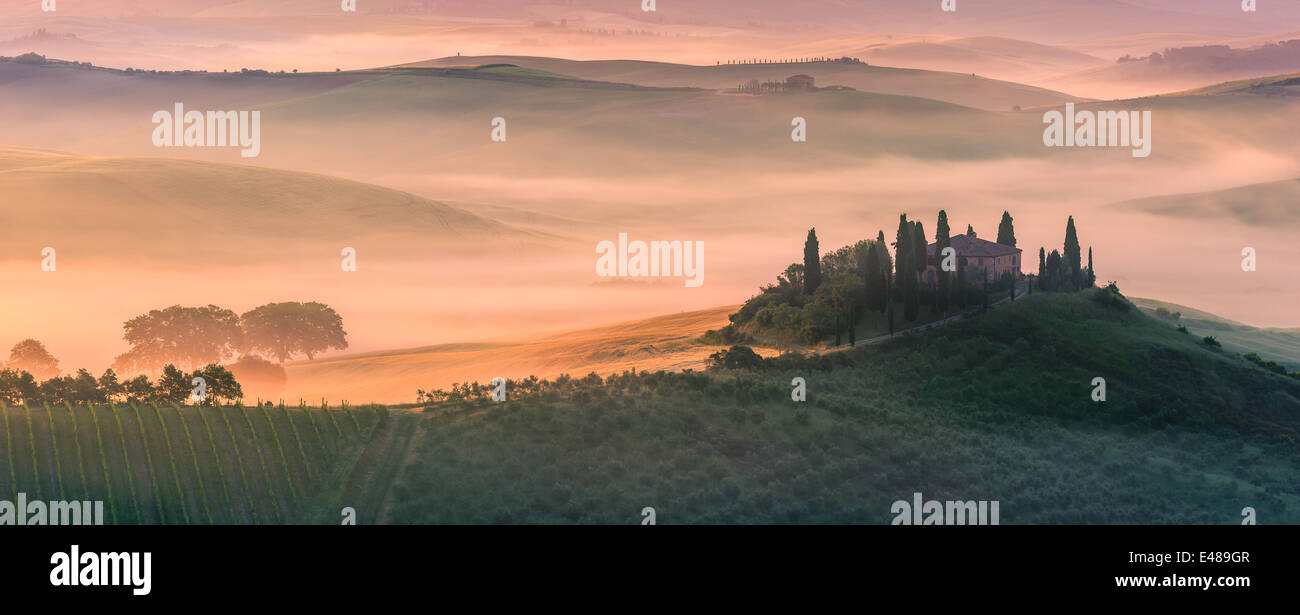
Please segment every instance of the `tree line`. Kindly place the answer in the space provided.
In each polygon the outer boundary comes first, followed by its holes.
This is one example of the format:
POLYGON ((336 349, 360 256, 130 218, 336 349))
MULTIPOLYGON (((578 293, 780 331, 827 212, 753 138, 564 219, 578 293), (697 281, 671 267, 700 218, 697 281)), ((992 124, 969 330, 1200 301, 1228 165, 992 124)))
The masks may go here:
POLYGON ((84 368, 72 375, 60 375, 59 362, 38 339, 24 339, 13 346, 8 363, 0 363, 0 400, 9 403, 103 403, 124 401, 180 403, 192 396, 194 378, 202 378, 208 400, 235 400, 244 395, 235 374, 281 386, 286 378, 283 368, 255 353, 266 353, 281 363, 298 355, 313 356, 330 349, 347 349, 347 343, 340 316, 329 306, 316 302, 285 302, 265 304, 241 315, 215 305, 188 307, 176 305, 133 318, 124 323, 124 338, 132 348, 116 358, 110 368, 97 378, 84 368), (244 355, 227 367, 221 364, 239 354, 244 355), (139 374, 123 381, 118 375, 139 374))
POLYGON ((111 367, 96 379, 87 369, 79 369, 75 375, 55 376, 40 382, 28 371, 6 367, 0 370, 0 401, 9 404, 52 404, 127 403, 183 403, 192 397, 194 392, 193 379, 203 378, 205 397, 201 402, 209 405, 243 398, 243 392, 233 373, 224 366, 213 364, 187 373, 168 363, 156 382, 151 382, 148 376, 143 374, 123 381, 111 367))

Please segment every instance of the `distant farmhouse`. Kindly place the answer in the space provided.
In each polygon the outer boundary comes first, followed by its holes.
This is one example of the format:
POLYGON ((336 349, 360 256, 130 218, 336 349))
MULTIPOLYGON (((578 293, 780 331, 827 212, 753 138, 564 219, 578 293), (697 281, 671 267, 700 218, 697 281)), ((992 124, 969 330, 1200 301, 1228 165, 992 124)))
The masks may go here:
POLYGON ((812 90, 816 89, 814 83, 814 77, 804 74, 797 74, 787 78, 785 82, 785 88, 788 90, 812 90))
MULTIPOLYGON (((988 282, 995 282, 1005 273, 1010 272, 1015 279, 1021 278, 1021 249, 962 234, 950 237, 950 244, 966 272, 967 280, 978 280, 981 274, 988 282)), ((937 267, 942 256, 936 256, 937 243, 932 243, 927 246, 927 267, 923 275, 923 280, 933 284, 937 279, 937 267)))

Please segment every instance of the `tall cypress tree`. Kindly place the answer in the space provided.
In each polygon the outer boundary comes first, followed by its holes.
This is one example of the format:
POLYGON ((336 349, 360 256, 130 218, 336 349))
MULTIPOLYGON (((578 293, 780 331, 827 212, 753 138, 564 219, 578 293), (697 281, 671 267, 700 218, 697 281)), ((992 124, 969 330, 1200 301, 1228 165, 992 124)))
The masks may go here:
POLYGON ((946 211, 940 209, 936 229, 936 246, 935 255, 938 286, 935 292, 937 309, 945 313, 949 310, 950 298, 950 283, 949 272, 944 271, 942 267, 943 261, 943 250, 951 246, 950 237, 950 231, 946 211))
POLYGON ((913 223, 914 236, 913 237, 914 263, 917 273, 917 278, 918 282, 916 291, 917 311, 919 315, 919 294, 921 281, 928 266, 927 249, 928 242, 927 242, 922 222, 918 220, 913 223))
POLYGON ((817 288, 821 283, 821 274, 819 246, 814 227, 809 229, 804 248, 804 288, 807 295, 813 295, 817 288))
POLYGON ((1043 284, 1046 277, 1045 251, 1043 247, 1040 247, 1039 254, 1039 262, 1037 274, 1035 280, 1041 289, 1045 290, 1043 284))
POLYGON ((1016 247, 1016 242, 1013 224, 1013 220, 1008 211, 1004 211, 998 229, 998 234, 996 243, 1012 247, 1016 247))
POLYGON ((865 304, 867 308, 874 311, 882 308, 880 301, 883 290, 878 283, 881 266, 876 242, 870 241, 866 250, 864 270, 864 284, 865 304))
POLYGON ((907 223, 903 231, 906 244, 899 257, 903 261, 904 281, 902 281, 904 298, 904 318, 909 322, 914 322, 919 315, 919 278, 916 246, 923 241, 918 241, 918 223, 907 223))
POLYGON ((1089 246, 1088 253, 1088 261, 1086 278, 1087 286, 1091 287, 1095 285, 1096 276, 1093 267, 1092 249, 1089 246))
POLYGON ((1077 289, 1082 281, 1081 274, 1081 250, 1072 216, 1070 216, 1067 223, 1063 254, 1064 262, 1064 274, 1067 289, 1077 289))
POLYGON ((897 289, 901 291, 905 288, 905 281, 907 276, 912 270, 907 264, 912 234, 911 228, 905 213, 900 215, 899 226, 896 233, 895 252, 895 277, 894 284, 897 289))
POLYGON ((913 229, 912 248, 914 251, 914 264, 918 276, 923 275, 927 267, 927 247, 928 245, 922 223, 918 220, 913 223, 913 229))

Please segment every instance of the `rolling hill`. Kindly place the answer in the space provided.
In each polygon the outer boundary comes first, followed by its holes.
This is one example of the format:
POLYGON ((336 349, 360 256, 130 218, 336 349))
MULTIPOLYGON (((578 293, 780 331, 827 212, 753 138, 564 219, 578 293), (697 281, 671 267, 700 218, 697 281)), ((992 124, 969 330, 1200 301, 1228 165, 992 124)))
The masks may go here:
POLYGON ((1226 350, 1240 354, 1255 353, 1264 359, 1277 361, 1293 371, 1300 371, 1300 328, 1260 328, 1233 321, 1200 310, 1154 299, 1133 298, 1132 302, 1145 311, 1174 325, 1181 324, 1187 327, 1192 334, 1199 336, 1211 335, 1217 338, 1226 350), (1162 308, 1166 313, 1156 312, 1162 308), (1174 319, 1173 314, 1180 315, 1174 319))
MULTIPOLYGON (((448 248, 470 236, 517 242, 545 243, 548 236, 523 232, 437 202, 382 187, 318 175, 240 165, 154 158, 99 158, 30 149, 0 148, 0 223, 46 245, 73 247, 83 256, 120 260, 190 263, 211 260, 228 263, 266 257, 257 247, 290 236, 295 240, 278 249, 291 252, 326 242, 352 241, 379 256, 404 259, 448 248), (429 245, 429 238, 439 238, 438 245, 429 245)), ((10 241, 0 251, 0 258, 16 259, 42 247, 22 241, 10 241)))
POLYGON ((1042 292, 957 324, 825 356, 772 358, 755 367, 678 373, 626 370, 612 375, 518 383, 503 403, 476 396, 428 403, 419 414, 370 407, 342 408, 3 407, 6 454, 0 455, 0 492, 77 499, 106 499, 115 523, 337 523, 340 509, 358 502, 362 523, 637 523, 643 506, 655 507, 659 523, 891 523, 891 502, 920 492, 930 499, 999 501, 1001 524, 1238 524, 1242 507, 1254 507, 1262 524, 1300 522, 1300 493, 1292 479, 1300 468, 1300 383, 1185 335, 1102 288, 1069 295, 1042 292), (807 380, 808 401, 791 402, 790 383, 795 376, 807 380), (1097 376, 1107 382, 1104 402, 1093 399, 1097 376))
POLYGON ((1072 295, 1039 293, 965 322, 883 344, 810 359, 779 359, 756 368, 685 374, 623 373, 598 380, 556 381, 497 405, 485 399, 431 404, 422 443, 396 491, 390 520, 397 523, 636 523, 642 507, 654 507, 660 524, 777 523, 890 524, 892 501, 920 492, 933 500, 999 500, 1002 524, 1238 524, 1242 507, 1251 506, 1272 524, 1300 521, 1300 493, 1292 479, 1300 464, 1295 438, 1300 425, 1300 381, 1265 371, 1232 353, 1208 347, 1099 290, 1072 295), (808 402, 791 402, 793 377, 807 379, 808 402), (1108 386, 1104 403, 1092 400, 1093 379, 1101 376, 1108 386))
POLYGON ((985 110, 1007 110, 1015 106, 1031 106, 1062 103, 1076 98, 1067 94, 1015 83, 971 76, 969 72, 954 73, 830 62, 805 62, 700 66, 656 62, 621 60, 578 61, 555 58, 508 56, 454 56, 401 65, 405 67, 445 67, 505 63, 592 80, 620 82, 659 87, 692 87, 712 89, 733 89, 750 78, 763 81, 784 79, 795 74, 809 74, 822 86, 836 85, 851 87, 864 92, 926 98, 985 110))

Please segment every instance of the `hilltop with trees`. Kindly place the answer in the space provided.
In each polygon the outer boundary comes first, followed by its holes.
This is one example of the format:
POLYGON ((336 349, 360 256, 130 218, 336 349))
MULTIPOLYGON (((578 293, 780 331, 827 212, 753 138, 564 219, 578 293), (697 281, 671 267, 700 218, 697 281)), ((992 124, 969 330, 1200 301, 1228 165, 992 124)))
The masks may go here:
MULTIPOLYGON (((780 344, 854 343, 858 340, 937 320, 1008 295, 1018 281, 1009 276, 988 283, 968 274, 966 257, 956 258, 951 271, 944 269, 939 255, 952 244, 950 222, 946 211, 939 211, 935 229, 935 257, 928 251, 929 242, 923 223, 901 213, 893 242, 887 244, 883 229, 874 236, 821 255, 815 229, 810 229, 804 244, 804 262, 789 265, 773 284, 762 287, 760 294, 749 299, 731 318, 723 337, 751 336, 775 341, 780 344), (933 281, 922 276, 931 265, 936 269, 933 281)), ((999 243, 1013 247, 1016 241, 1012 217, 1005 211, 998 228, 999 243)), ((966 236, 975 237, 974 227, 968 224, 966 236)))

